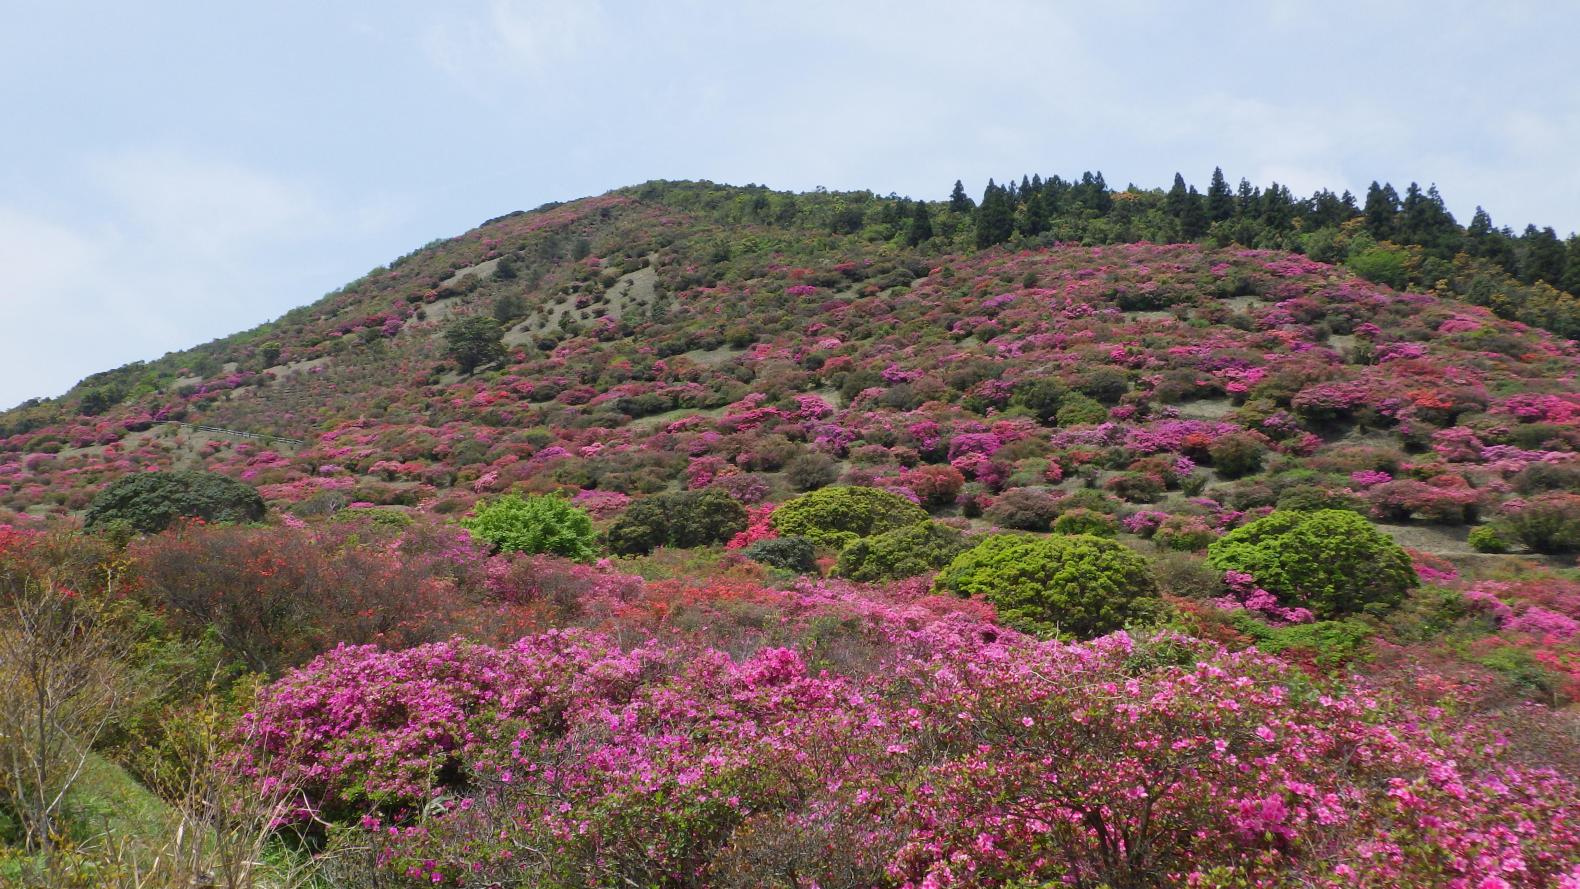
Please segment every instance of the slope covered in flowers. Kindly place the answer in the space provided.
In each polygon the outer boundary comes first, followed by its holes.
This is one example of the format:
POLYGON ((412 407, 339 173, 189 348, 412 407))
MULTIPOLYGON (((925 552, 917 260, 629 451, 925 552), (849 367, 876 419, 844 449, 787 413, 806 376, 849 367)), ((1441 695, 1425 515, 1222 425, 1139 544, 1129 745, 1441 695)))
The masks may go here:
MULTIPOLYGON (((1580 886, 1580 760, 1573 754, 1580 686, 1580 347, 1440 293, 1399 292, 1293 253, 1188 244, 1085 245, 1040 239, 972 251, 964 218, 938 207, 935 237, 909 245, 887 199, 659 183, 500 219, 417 252, 261 329, 86 381, 69 395, 0 415, 0 580, 104 597, 149 635, 127 669, 175 673, 212 665, 236 711, 222 762, 260 801, 289 799, 303 850, 347 865, 346 885, 739 886, 1580 886), (1000 531, 1031 535, 1001 549, 1054 560, 1045 535, 1093 535, 1067 551, 1119 553, 1137 600, 1076 641, 1068 612, 1029 625, 993 596, 933 583, 933 572, 1000 531), (1387 552, 1388 596, 1281 599, 1273 571, 1236 565, 1223 538, 1273 512, 1354 529, 1387 552), (198 467, 253 485, 272 508, 262 525, 179 523, 158 534, 76 529, 95 492, 128 473, 198 467), (500 495, 559 492, 592 519, 573 551, 588 564, 496 549, 462 516, 500 495), (472 317, 499 318, 504 355, 463 374, 445 335, 472 317), (700 502, 740 519, 704 534, 647 528, 700 502)), ((128 755, 204 697, 144 702, 105 743, 128 755)))
MULTIPOLYGON (((1069 246, 967 255, 910 250, 867 231, 844 235, 760 225, 721 226, 710 212, 672 209, 689 191, 623 192, 496 222, 407 258, 263 329, 118 375, 137 378, 124 401, 92 417, 74 413, 75 395, 11 414, 0 442, 0 508, 34 514, 80 510, 105 481, 140 468, 201 465, 252 482, 273 503, 301 513, 362 501, 452 512, 510 486, 575 491, 606 500, 725 480, 775 501, 788 493, 780 471, 800 453, 828 453, 854 481, 913 490, 917 468, 948 464, 965 475, 968 499, 984 508, 1008 489, 1044 487, 1097 471, 1108 490, 1142 503, 1211 461, 1206 446, 1233 431, 1272 468, 1312 470, 1306 482, 1362 499, 1377 518, 1462 526, 1510 504, 1510 480, 1533 465, 1567 465, 1580 435, 1574 345, 1447 298, 1393 291, 1292 254, 1183 245, 1069 246), (504 296, 522 301, 507 335, 509 358, 468 378, 447 369, 438 332, 453 317, 487 313, 504 296), (1095 396, 1096 403, 1063 419, 1028 407, 1036 382, 1051 379, 1095 396), (170 421, 301 440, 249 439, 174 425, 170 421)), ((1210 478, 1211 522, 1270 500, 1255 482, 1210 478)))

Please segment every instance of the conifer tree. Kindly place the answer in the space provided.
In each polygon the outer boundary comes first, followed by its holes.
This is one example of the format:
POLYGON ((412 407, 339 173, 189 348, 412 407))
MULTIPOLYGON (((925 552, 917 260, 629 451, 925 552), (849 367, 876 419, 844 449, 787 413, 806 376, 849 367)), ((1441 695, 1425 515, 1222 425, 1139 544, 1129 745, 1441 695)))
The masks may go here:
POLYGON ((1208 221, 1202 198, 1193 185, 1188 190, 1186 202, 1180 220, 1181 230, 1185 239, 1194 240, 1206 233, 1208 226, 1208 221))
POLYGON ((1177 220, 1183 219, 1189 200, 1187 186, 1181 173, 1176 172, 1172 185, 1165 198, 1165 210, 1167 214, 1177 220))
POLYGON ((1580 296, 1580 234, 1572 234, 1567 240, 1565 272, 1561 289, 1580 296))
POLYGON ((1375 179, 1369 187, 1364 208, 1367 231, 1379 241, 1394 238, 1400 204, 1397 193, 1390 184, 1381 186, 1375 179))
POLYGON ((990 179, 977 212, 976 227, 976 245, 979 249, 988 247, 1007 241, 1013 232, 1013 209, 1007 190, 990 179))
POLYGON ((932 238, 934 234, 931 218, 926 202, 920 200, 915 202, 907 235, 907 245, 914 247, 932 238))
POLYGON ((1567 256, 1564 246, 1551 226, 1539 230, 1533 225, 1528 225, 1521 238, 1524 258, 1521 268, 1521 279, 1528 283, 1543 281, 1555 286, 1563 280, 1567 256))
POLYGON ((974 203, 964 190, 962 182, 958 178, 955 183, 951 194, 949 207, 952 212, 961 213, 971 212, 975 207, 974 203))
POLYGON ((1235 215, 1240 217, 1255 216, 1259 214, 1260 191, 1252 186, 1248 179, 1242 178, 1239 183, 1237 193, 1235 215))
POLYGON ((1022 233, 1033 237, 1049 230, 1053 213, 1050 196, 1034 182, 1032 191, 1025 205, 1025 212, 1021 220, 1022 233))
POLYGON ((1220 167, 1215 167, 1207 194, 1206 216, 1210 222, 1217 222, 1227 220, 1234 215, 1234 198, 1220 167))

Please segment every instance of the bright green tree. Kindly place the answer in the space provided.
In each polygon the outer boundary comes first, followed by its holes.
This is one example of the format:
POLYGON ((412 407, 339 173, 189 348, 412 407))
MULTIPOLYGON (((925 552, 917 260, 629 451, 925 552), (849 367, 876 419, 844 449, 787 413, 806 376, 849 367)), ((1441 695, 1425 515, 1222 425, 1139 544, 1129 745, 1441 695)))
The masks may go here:
POLYGON ((555 495, 537 495, 524 498, 515 494, 507 494, 479 505, 471 516, 460 521, 473 537, 502 551, 535 554, 552 554, 579 561, 589 561, 597 555, 596 538, 588 512, 555 495))

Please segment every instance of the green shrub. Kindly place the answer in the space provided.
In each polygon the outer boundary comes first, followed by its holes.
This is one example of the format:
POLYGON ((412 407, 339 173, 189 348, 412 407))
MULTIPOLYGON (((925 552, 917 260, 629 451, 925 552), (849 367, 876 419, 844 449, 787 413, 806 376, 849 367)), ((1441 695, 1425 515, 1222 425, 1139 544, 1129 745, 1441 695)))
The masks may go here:
POLYGON ((1316 664, 1327 667, 1338 666, 1355 658, 1363 649, 1374 632, 1367 624, 1353 618, 1338 621, 1328 620, 1280 626, 1270 626, 1244 612, 1236 612, 1231 622, 1236 629, 1256 640, 1257 647, 1270 654, 1276 655, 1294 651, 1310 652, 1316 664))
POLYGON ((796 490, 805 492, 828 486, 838 479, 839 474, 838 463, 830 456, 820 453, 807 453, 792 458, 786 465, 784 470, 787 480, 796 490))
POLYGON ((1052 522, 1051 530, 1056 533, 1068 535, 1085 534, 1102 537, 1116 537, 1119 529, 1118 523, 1112 516, 1089 509, 1077 507, 1069 510, 1060 515, 1052 522))
POLYGON ((1061 496, 1054 491, 1038 488, 1016 488, 1005 492, 994 500, 984 513, 985 517, 1002 528, 1030 531, 1048 531, 1052 523, 1064 509, 1061 496))
POLYGON ((1153 539, 1158 545, 1171 550, 1193 552, 1205 549, 1220 536, 1210 522, 1203 516, 1177 514, 1170 516, 1162 522, 1154 533, 1153 539))
POLYGON ((955 558, 937 577, 934 588, 965 596, 983 597, 994 604, 1004 624, 1036 635, 1090 638, 1121 628, 1127 620, 1140 614, 1156 593, 1154 581, 1142 556, 1115 541, 1088 535, 1041 537, 995 534, 955 558))
POLYGON ((1102 423, 1108 419, 1108 410, 1099 402, 1081 393, 1073 392, 1063 396, 1055 416, 1056 421, 1059 426, 1083 425, 1102 423))
POLYGON ((1334 618, 1371 608, 1396 606, 1418 581, 1409 556, 1390 538, 1357 513, 1332 509, 1309 512, 1278 511, 1226 534, 1208 547, 1208 562, 1215 568, 1248 572, 1286 607, 1307 607, 1320 618, 1334 618))
POLYGON ((1012 398, 1012 403, 1029 411, 1042 423, 1049 424, 1055 421, 1065 398, 1069 393, 1068 387, 1056 378, 1046 377, 1018 386, 1012 398))
POLYGON ((472 516, 462 519, 460 523, 474 538, 488 543, 498 550, 533 554, 548 553, 579 561, 590 561, 597 553, 596 536, 588 513, 561 497, 553 495, 537 495, 524 498, 515 494, 508 494, 477 506, 472 516))
POLYGON ((122 522, 139 533, 159 533, 180 517, 200 518, 210 522, 244 523, 262 520, 267 508, 255 489, 230 477, 199 471, 158 471, 132 474, 120 478, 99 493, 88 507, 85 523, 89 529, 102 524, 122 522))
POLYGON ((1213 466, 1223 478, 1237 478, 1255 473, 1261 470, 1264 457, 1268 449, 1261 436, 1248 432, 1240 432, 1222 436, 1208 446, 1207 450, 1213 466))
POLYGON ((1495 526, 1483 525, 1472 529, 1469 533, 1467 542, 1476 552, 1496 554, 1506 553, 1509 549, 1509 543, 1495 526))
POLYGON ((741 552, 748 558, 768 566, 800 574, 812 573, 817 570, 815 547, 811 541, 804 537, 780 537, 758 541, 741 552))
POLYGON ((644 554, 659 546, 690 548, 724 542, 747 527, 748 517, 743 506, 723 491, 709 488, 701 490, 664 494, 635 501, 609 530, 608 543, 613 552, 624 555, 644 554))
POLYGON ((1364 501, 1347 491, 1327 488, 1317 484, 1298 484, 1286 488, 1277 495, 1276 504, 1277 510, 1300 511, 1312 511, 1326 509, 1341 509, 1359 513, 1364 507, 1364 501))
POLYGON ((1500 524, 1507 533, 1537 553, 1553 554, 1580 551, 1580 494, 1562 493, 1555 492, 1534 497, 1503 518, 1500 524))
POLYGON ((871 583, 903 579, 936 570, 946 565, 956 556, 970 547, 960 531, 934 522, 923 522, 852 542, 841 551, 834 574, 851 580, 871 583))
POLYGON ((1347 265, 1360 276, 1374 282, 1382 283, 1401 290, 1409 282, 1408 255, 1403 251, 1379 247, 1373 247, 1348 258, 1347 265))
POLYGON ((809 537, 816 545, 841 549, 855 540, 926 521, 929 517, 921 507, 894 493, 874 488, 839 486, 819 489, 790 500, 774 511, 771 521, 781 535, 809 537))
POLYGON ((1136 503, 1155 503, 1166 491, 1166 486, 1163 480, 1152 474, 1140 472, 1125 472, 1108 479, 1104 484, 1104 489, 1129 502, 1136 503))

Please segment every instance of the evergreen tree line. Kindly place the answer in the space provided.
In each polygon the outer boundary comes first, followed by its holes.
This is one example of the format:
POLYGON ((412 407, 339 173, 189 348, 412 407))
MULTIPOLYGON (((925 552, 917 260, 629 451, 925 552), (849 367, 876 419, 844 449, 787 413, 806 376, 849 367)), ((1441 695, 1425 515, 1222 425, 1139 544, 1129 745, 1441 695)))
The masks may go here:
POLYGON ((1400 288, 1411 285, 1443 289, 1455 296, 1490 307, 1503 316, 1580 338, 1580 234, 1562 240, 1554 228, 1526 225, 1521 233, 1497 225, 1479 205, 1468 225, 1459 225, 1435 185, 1409 184, 1402 196, 1391 183, 1372 182, 1363 198, 1324 189, 1302 199, 1276 181, 1261 189, 1243 178, 1232 188, 1220 168, 1215 168, 1204 194, 1177 172, 1168 191, 1129 189, 1109 192, 1101 173, 1085 173, 1077 180, 1031 176, 999 184, 990 178, 980 202, 973 202, 957 179, 947 204, 949 212, 971 216, 975 246, 980 249, 1015 241, 1070 240, 1089 243, 1204 241, 1213 244, 1294 250, 1325 262, 1346 263, 1366 277, 1400 288))
MULTIPOLYGON (((1580 234, 1562 240, 1553 228, 1528 225, 1517 235, 1510 227, 1495 227, 1488 212, 1478 206, 1469 225, 1461 226, 1447 208, 1437 187, 1410 183, 1402 197, 1391 183, 1372 182, 1362 203, 1349 190, 1336 194, 1324 188, 1306 198, 1297 198, 1288 187, 1274 182, 1263 190, 1242 178, 1232 189, 1220 168, 1215 168, 1205 194, 1176 173, 1171 187, 1163 195, 1162 212, 1177 225, 1180 240, 1193 241, 1217 234, 1216 240, 1264 247, 1270 234, 1311 233, 1327 228, 1340 228, 1356 219, 1374 241, 1422 248, 1426 256, 1450 261, 1459 253, 1490 262, 1525 284, 1541 282, 1563 290, 1580 293, 1580 234)), ((990 179, 980 204, 973 204, 958 180, 948 203, 951 211, 975 213, 975 243, 980 248, 1007 242, 1016 236, 1034 237, 1048 231, 1063 217, 1103 218, 1114 212, 1118 203, 1107 190, 1101 173, 1085 173, 1078 182, 1035 176, 1001 185, 990 179)))

